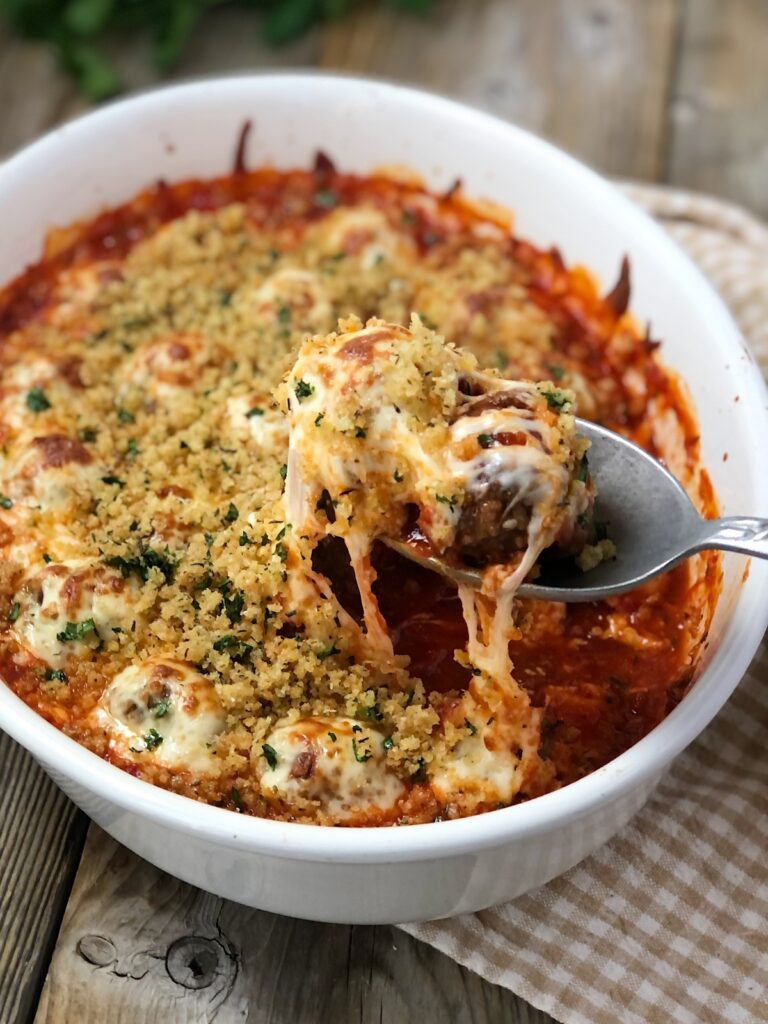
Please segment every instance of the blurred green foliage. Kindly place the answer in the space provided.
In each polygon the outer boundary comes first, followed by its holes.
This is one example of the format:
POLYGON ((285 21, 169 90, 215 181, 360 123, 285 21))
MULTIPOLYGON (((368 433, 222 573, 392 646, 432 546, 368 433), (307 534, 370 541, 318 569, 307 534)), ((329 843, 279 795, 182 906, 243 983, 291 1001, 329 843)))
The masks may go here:
MULTIPOLYGON (((121 90, 121 80, 104 55, 101 45, 105 34, 131 30, 146 31, 151 37, 153 62, 159 71, 168 71, 178 59, 192 30, 206 10, 226 4, 250 9, 258 14, 263 35, 269 43, 278 46, 299 37, 315 23, 339 19, 351 10, 372 0, 235 0, 136 0, 0 0, 0 16, 24 37, 48 42, 55 50, 60 60, 89 98, 96 101, 108 98, 121 90)), ((381 4, 417 13, 427 13, 433 0, 377 0, 381 4)))

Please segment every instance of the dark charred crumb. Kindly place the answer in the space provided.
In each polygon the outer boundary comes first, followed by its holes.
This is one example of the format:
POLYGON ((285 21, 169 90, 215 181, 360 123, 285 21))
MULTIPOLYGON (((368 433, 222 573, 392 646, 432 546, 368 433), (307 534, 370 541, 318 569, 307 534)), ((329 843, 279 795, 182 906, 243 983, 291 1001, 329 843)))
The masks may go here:
POLYGON ((245 155, 248 142, 253 126, 252 121, 248 118, 243 124, 240 130, 236 147, 233 165, 233 174, 243 174, 247 172, 247 167, 245 161, 245 155))
POLYGON ((628 257, 625 255, 622 259, 618 280, 612 289, 605 297, 605 301, 613 310, 618 318, 627 311, 629 305, 631 289, 631 282, 630 265, 628 257))

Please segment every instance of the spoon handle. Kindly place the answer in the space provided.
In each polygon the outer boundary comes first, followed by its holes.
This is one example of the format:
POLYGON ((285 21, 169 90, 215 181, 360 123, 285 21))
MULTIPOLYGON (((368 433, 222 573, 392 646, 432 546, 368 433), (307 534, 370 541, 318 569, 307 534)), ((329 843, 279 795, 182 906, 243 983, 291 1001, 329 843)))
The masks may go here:
POLYGON ((699 550, 712 548, 737 552, 752 556, 768 559, 768 519, 738 516, 705 522, 700 542, 696 545, 699 550))

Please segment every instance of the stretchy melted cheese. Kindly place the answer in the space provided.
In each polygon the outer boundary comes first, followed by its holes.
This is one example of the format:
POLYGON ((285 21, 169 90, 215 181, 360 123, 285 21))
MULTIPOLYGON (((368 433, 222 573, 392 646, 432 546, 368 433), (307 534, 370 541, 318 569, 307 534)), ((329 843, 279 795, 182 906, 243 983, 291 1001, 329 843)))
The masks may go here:
POLYGON ((370 560, 376 540, 405 538, 417 531, 421 547, 451 563, 485 556, 489 542, 507 550, 505 559, 484 569, 481 590, 459 587, 469 639, 466 658, 476 674, 458 707, 458 722, 479 721, 468 736, 447 740, 435 764, 435 784, 442 800, 459 791, 466 806, 475 802, 510 801, 526 776, 539 770, 540 716, 513 678, 508 643, 517 634, 512 607, 517 588, 533 568, 539 555, 562 533, 572 536, 591 508, 592 495, 584 468, 587 443, 576 436, 571 395, 547 383, 504 380, 497 372, 481 371, 474 356, 447 344, 415 316, 410 329, 373 319, 365 327, 351 320, 340 333, 306 340, 282 390, 289 411, 290 433, 285 501, 297 571, 316 581, 311 565, 313 547, 325 536, 339 536, 346 545, 362 600, 367 637, 376 658, 394 661, 394 650, 372 587, 377 576, 370 560), (475 538, 481 553, 474 551, 472 532, 479 515, 486 531, 475 538))

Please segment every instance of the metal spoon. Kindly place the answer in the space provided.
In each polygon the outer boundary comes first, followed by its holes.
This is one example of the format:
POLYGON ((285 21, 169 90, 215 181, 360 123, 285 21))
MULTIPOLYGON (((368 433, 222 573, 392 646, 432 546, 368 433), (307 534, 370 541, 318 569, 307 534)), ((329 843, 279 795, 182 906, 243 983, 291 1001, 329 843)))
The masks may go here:
MULTIPOLYGON (((633 443, 613 432, 579 418, 577 431, 590 440, 589 464, 598 492, 595 508, 595 521, 607 524, 608 536, 616 545, 617 556, 584 573, 571 566, 549 566, 535 582, 522 584, 518 592, 521 597, 568 602, 589 602, 624 593, 670 569, 698 551, 710 549, 726 550, 768 559, 768 519, 745 517, 705 520, 698 513, 678 480, 654 458, 633 443)), ((457 582, 476 587, 481 584, 481 573, 471 569, 457 569, 442 562, 439 558, 420 556, 404 543, 387 540, 387 545, 404 556, 457 582)))

